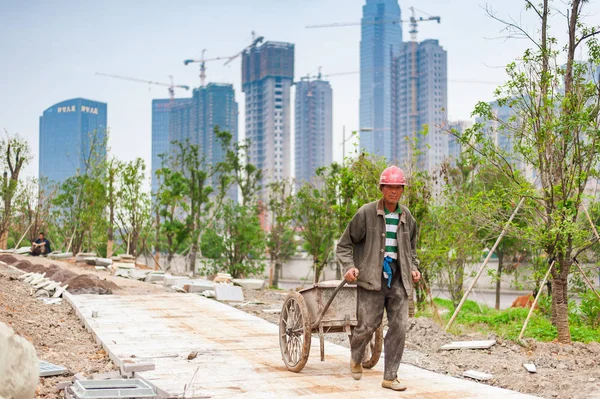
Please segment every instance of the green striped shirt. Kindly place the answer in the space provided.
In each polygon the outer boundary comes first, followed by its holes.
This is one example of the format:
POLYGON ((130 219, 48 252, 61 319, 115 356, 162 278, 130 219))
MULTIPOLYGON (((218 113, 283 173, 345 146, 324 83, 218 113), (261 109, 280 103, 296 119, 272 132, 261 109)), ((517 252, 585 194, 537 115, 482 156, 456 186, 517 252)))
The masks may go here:
POLYGON ((401 209, 398 205, 394 212, 389 212, 384 205, 386 227, 385 250, 385 256, 389 256, 390 258, 397 259, 398 257, 398 247, 397 232, 401 210, 401 209))

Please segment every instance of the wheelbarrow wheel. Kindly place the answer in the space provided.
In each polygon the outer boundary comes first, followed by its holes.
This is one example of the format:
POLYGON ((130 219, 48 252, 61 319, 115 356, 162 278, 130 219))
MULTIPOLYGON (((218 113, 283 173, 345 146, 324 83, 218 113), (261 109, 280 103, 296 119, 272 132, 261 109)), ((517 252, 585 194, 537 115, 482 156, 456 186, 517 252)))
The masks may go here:
POLYGON ((295 372, 300 372, 305 365, 309 357, 311 342, 311 322, 309 313, 304 299, 300 293, 296 292, 291 292, 284 302, 280 317, 279 326, 279 339, 282 358, 288 370, 295 372))
POLYGON ((363 367, 369 369, 373 368, 378 362, 380 358, 382 352, 384 336, 383 338, 383 323, 374 333, 365 353, 365 358, 362 364, 363 367))

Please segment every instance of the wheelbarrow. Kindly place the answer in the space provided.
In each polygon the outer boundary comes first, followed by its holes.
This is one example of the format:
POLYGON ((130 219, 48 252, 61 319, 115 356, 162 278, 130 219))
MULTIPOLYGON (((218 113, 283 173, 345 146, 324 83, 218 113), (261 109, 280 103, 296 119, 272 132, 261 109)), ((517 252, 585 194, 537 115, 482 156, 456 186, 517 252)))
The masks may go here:
MULTIPOLYGON (((342 280, 338 285, 338 281, 332 281, 319 283, 298 292, 291 292, 285 299, 279 319, 279 339, 282 358, 288 370, 294 372, 300 372, 304 367, 310 354, 312 333, 319 334, 321 361, 324 361, 325 354, 324 347, 324 335, 328 333, 347 333, 350 338, 354 327, 358 324, 356 312, 357 304, 357 290, 356 285, 346 285, 346 280, 342 280)), ((383 323, 375 332, 365 352, 365 356, 362 364, 364 368, 373 368, 377 363, 381 355, 383 344, 383 323)))

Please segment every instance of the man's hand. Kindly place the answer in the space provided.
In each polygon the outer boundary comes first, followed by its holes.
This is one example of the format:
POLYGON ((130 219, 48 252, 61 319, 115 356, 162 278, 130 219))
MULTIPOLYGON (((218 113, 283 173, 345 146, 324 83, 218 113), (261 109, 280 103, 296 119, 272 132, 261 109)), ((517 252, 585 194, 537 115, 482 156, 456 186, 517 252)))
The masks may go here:
POLYGON ((344 277, 347 282, 355 282, 359 274, 359 270, 356 268, 350 268, 346 273, 344 277))
POLYGON ((412 278, 415 283, 419 281, 421 277, 421 275, 419 271, 411 271, 412 278))

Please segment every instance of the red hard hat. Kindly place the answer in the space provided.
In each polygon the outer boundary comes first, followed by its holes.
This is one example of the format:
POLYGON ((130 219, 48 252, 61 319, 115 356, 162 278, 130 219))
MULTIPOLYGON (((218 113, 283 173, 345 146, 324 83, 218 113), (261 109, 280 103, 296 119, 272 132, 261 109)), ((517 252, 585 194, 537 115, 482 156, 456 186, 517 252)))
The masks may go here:
POLYGON ((379 183, 381 185, 400 185, 405 186, 407 183, 406 178, 404 173, 401 169, 396 166, 390 166, 384 170, 381 175, 379 183))

